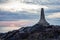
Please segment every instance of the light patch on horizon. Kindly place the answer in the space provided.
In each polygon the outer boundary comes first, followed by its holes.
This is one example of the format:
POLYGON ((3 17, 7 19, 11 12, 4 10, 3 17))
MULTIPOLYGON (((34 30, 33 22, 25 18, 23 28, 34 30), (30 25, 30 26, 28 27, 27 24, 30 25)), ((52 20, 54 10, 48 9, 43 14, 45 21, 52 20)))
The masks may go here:
POLYGON ((49 8, 47 6, 39 5, 31 4, 21 3, 18 1, 13 1, 15 2, 10 2, 2 4, 0 4, 0 10, 8 11, 13 12, 20 11, 24 11, 24 9, 29 10, 37 10, 41 8, 49 8))
POLYGON ((12 27, 23 27, 30 26, 34 25, 37 21, 36 20, 32 21, 34 20, 21 20, 19 21, 0 21, 0 26, 12 27), (36 22, 35 23, 35 21, 36 21, 36 22))
POLYGON ((60 12, 56 13, 53 13, 47 16, 47 18, 60 18, 60 12))

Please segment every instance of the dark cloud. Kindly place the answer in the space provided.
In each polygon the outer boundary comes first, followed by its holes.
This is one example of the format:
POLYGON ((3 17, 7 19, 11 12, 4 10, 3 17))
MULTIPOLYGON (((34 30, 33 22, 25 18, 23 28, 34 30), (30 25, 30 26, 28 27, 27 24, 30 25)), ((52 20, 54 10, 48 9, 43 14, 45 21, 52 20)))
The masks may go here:
POLYGON ((31 1, 27 0, 24 0, 23 2, 32 4, 36 4, 47 5, 60 5, 60 0, 29 0, 31 1))
POLYGON ((58 9, 52 9, 54 8, 46 10, 45 9, 45 13, 55 13, 60 12, 60 9, 56 8, 58 9))
POLYGON ((0 12, 1 17, 0 15, 0 21, 13 21, 23 19, 35 19, 39 18, 39 16, 35 14, 32 13, 32 14, 24 11, 16 13, 9 12, 5 12, 1 11, 0 12))
POLYGON ((3 3, 5 3, 9 1, 7 0, 0 0, 0 4, 3 3))
POLYGON ((58 0, 46 0, 45 2, 41 2, 42 5, 60 5, 60 1, 58 0))
MULTIPOLYGON (((23 19, 39 19, 39 14, 30 13, 27 11, 23 11, 12 13, 14 12, 5 11, 1 11, 0 9, 0 21, 13 21, 23 19)), ((49 10, 45 10, 46 15, 48 15, 52 13, 55 13, 60 12, 60 9, 47 9, 49 10)))

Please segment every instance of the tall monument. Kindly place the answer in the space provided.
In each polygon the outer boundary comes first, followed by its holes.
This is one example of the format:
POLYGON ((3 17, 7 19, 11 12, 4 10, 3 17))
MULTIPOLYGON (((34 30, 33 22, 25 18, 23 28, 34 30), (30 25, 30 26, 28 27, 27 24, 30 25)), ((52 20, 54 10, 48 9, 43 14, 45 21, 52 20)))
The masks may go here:
POLYGON ((40 15, 39 25, 45 26, 49 26, 49 24, 46 20, 45 17, 44 10, 45 9, 41 8, 41 17, 40 15))

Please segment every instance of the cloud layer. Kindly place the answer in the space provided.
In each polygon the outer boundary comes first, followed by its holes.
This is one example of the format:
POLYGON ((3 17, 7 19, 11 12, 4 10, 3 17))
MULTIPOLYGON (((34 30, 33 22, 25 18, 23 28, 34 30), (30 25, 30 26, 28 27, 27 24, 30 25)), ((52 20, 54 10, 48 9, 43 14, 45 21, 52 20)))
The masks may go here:
POLYGON ((0 9, 2 10, 14 12, 19 11, 23 11, 24 9, 29 10, 36 10, 40 8, 49 8, 47 7, 48 6, 38 5, 31 4, 21 3, 17 1, 13 1, 15 2, 10 2, 2 4, 0 4, 0 9), (29 7, 29 8, 28 9, 28 7, 29 7))
MULTIPOLYGON (((60 20, 60 1, 59 0, 0 0, 0 21, 6 21, 7 22, 7 21, 14 21, 15 24, 15 21, 22 20, 23 19, 23 20, 31 20, 34 19, 35 20, 35 19, 38 19, 39 20, 39 14, 40 14, 40 10, 41 8, 45 8, 45 15, 46 15, 47 20, 49 20, 49 22, 55 21, 53 22, 54 25, 54 22, 57 22, 57 24, 59 24, 59 21, 58 20, 60 20), (58 19, 58 20, 55 19, 58 19), (58 21, 58 22, 57 21, 58 21)), ((10 23, 10 22, 9 23, 10 23)), ((29 22, 28 22, 29 23, 29 22)), ((18 24, 18 23, 17 24, 18 24)), ((2 25, 2 24, 1 24, 2 25)))
POLYGON ((49 18, 60 18, 60 12, 58 13, 54 13, 50 15, 46 16, 49 18))

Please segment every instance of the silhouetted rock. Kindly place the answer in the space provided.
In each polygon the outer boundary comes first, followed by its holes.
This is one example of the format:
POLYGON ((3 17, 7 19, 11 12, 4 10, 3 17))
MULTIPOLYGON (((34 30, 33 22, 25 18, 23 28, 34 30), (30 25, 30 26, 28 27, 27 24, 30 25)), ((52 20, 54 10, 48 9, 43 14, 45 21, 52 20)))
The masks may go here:
POLYGON ((21 28, 18 30, 11 31, 7 33, 1 33, 0 35, 0 39, 5 40, 60 40, 60 27, 56 26, 57 27, 53 26, 47 26, 49 27, 44 26, 39 26, 41 25, 37 26, 39 25, 35 25, 31 27, 25 27, 21 28))

